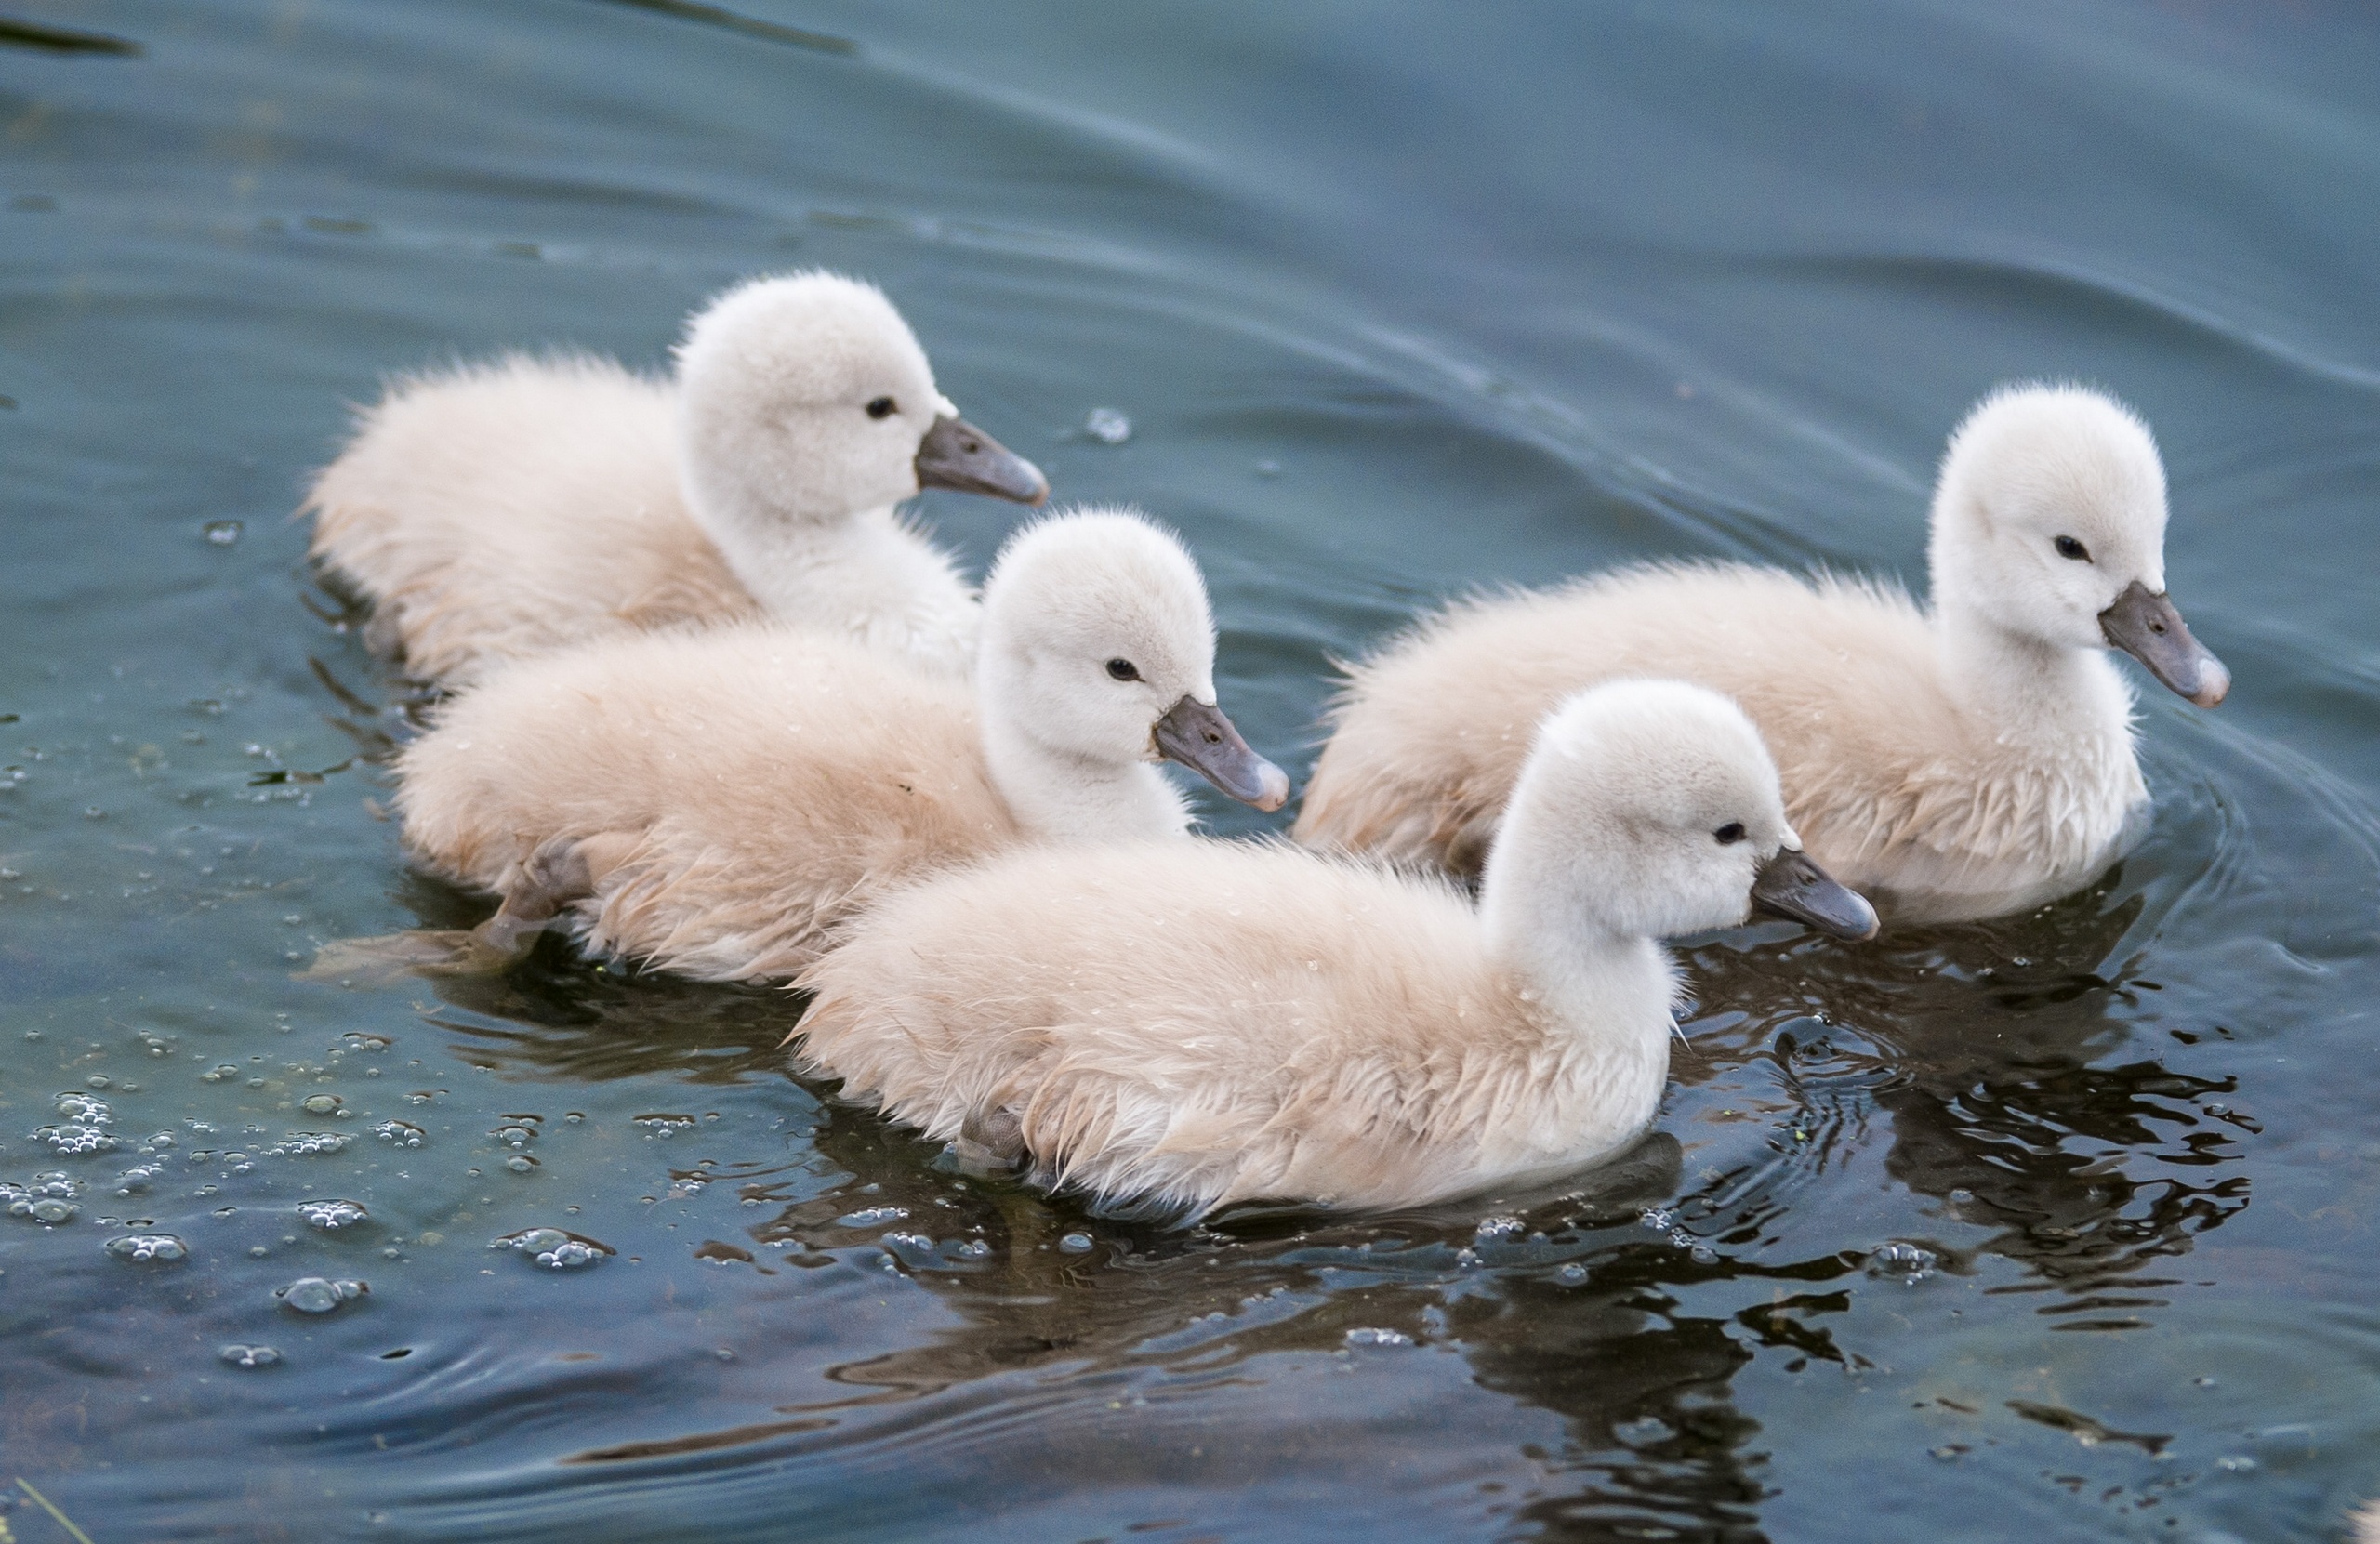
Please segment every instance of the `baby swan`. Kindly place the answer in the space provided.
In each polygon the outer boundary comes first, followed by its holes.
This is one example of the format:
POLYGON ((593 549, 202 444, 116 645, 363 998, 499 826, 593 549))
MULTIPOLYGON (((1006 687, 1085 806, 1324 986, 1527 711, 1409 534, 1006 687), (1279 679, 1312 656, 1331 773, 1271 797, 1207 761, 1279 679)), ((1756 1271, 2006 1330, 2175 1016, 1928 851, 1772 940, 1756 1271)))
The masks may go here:
POLYGON ((421 680, 464 685, 498 662, 641 629, 761 614, 850 638, 932 669, 963 673, 974 645, 975 602, 950 561, 893 510, 923 487, 957 488, 1037 505, 1048 492, 1040 472, 961 419, 936 387, 924 352, 892 305, 873 286, 821 271, 753 281, 721 295, 689 323, 672 383, 647 379, 599 357, 508 358, 397 380, 310 491, 314 558, 375 608, 369 637, 421 680))
POLYGON ((2205 707, 2223 700, 2229 674, 2192 638, 2164 591, 2164 472, 2148 428, 2118 402, 2082 388, 2031 385, 2001 389, 1977 404, 1950 439, 1932 506, 1930 614, 1885 583, 1713 563, 1657 565, 1456 604, 1352 670, 1294 834, 1299 841, 1474 872, 1522 764, 1531 725, 1562 696, 1599 679, 1672 673, 1731 694, 1753 719, 1778 759, 1792 819, 1816 858, 1900 921, 1942 921, 1999 915, 2057 898, 2096 878, 2137 831, 2147 793, 2134 751, 2132 691, 2104 653, 2109 644, 2133 654, 2170 689, 2205 707))
POLYGON ((1369 1208, 1418 1205, 1561 1174, 1617 1154, 1651 1122, 1664 1088, 1676 978, 1659 938, 1742 923, 1752 905, 1772 906, 1848 937, 1873 931, 1873 911, 1808 864, 1787 821, 1774 767, 1748 719, 1717 693, 1671 681, 1606 683, 1564 704, 1540 732, 1488 862, 1477 912, 1446 884, 1268 845, 1203 842, 1015 851, 889 897, 798 983, 819 995, 796 1032, 805 1064, 969 1155, 1028 1160, 1041 1180, 1187 1215, 1259 1197, 1369 1208))
POLYGON ((1090 510, 1045 520, 1011 536, 986 582, 984 655, 972 690, 839 640, 761 624, 607 640, 509 666, 448 703, 436 728, 406 750, 399 766, 405 841, 425 866, 504 900, 462 962, 488 966, 518 955, 558 916, 587 946, 709 981, 787 977, 813 960, 849 915, 897 882, 1016 843, 1181 836, 1190 819, 1183 798, 1151 763, 1163 756, 1193 767, 1235 798, 1270 811, 1287 799, 1287 776, 1250 750, 1215 704, 1213 624, 1198 568, 1178 541, 1137 514, 1090 510))

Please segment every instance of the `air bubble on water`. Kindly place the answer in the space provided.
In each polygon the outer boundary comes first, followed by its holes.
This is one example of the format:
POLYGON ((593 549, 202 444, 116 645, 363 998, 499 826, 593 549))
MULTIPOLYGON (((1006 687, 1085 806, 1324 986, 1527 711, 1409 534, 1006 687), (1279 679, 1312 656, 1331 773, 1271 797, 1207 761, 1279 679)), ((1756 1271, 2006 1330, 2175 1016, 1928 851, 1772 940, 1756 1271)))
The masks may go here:
POLYGON ((1094 1247, 1094 1240, 1089 1234, 1075 1232, 1063 1235, 1057 1245, 1062 1253, 1078 1254, 1090 1252, 1094 1247))
POLYGON ((269 1156, 298 1156, 337 1153, 345 1147, 350 1140, 346 1134, 332 1132, 290 1132, 279 1142, 265 1151, 269 1156))
POLYGON ((368 1284, 353 1280, 334 1280, 314 1276, 300 1278, 277 1290, 275 1295, 285 1307, 303 1313, 319 1314, 330 1313, 347 1302, 369 1294, 368 1284))
POLYGON ((515 1173, 525 1174, 539 1167, 539 1161, 533 1156, 523 1154, 516 1154, 505 1159, 505 1168, 515 1173))
POLYGON ((417 1149, 423 1146, 426 1141, 426 1131, 422 1127, 401 1119, 390 1118, 370 1128, 374 1135, 400 1148, 417 1149))
POLYGON ((963 1256, 973 1258, 981 1258, 988 1256, 991 1251, 991 1246, 985 1240, 970 1240, 958 1245, 956 1252, 963 1256))
POLYGON ((1409 1346, 1415 1343, 1412 1337, 1393 1328, 1374 1327, 1355 1327, 1345 1332, 1344 1342, 1351 1347, 1380 1346, 1409 1346))
POLYGON ((12 1215, 50 1227, 73 1220, 79 1210, 72 1202, 81 1192, 81 1184, 61 1172, 46 1172, 36 1176, 31 1184, 0 1183, 0 1204, 12 1215))
POLYGON ((1866 1268, 1869 1274, 1881 1279, 1898 1279, 1906 1286, 1913 1286, 1937 1273, 1940 1265, 1940 1257, 1933 1250, 1919 1245, 1893 1240, 1870 1254, 1866 1268))
POLYGON ((524 1147, 535 1139, 537 1133, 534 1128, 518 1125, 505 1125, 489 1133, 496 1140, 515 1148, 524 1147))
POLYGON ((132 1167, 126 1170, 118 1179, 115 1194, 120 1196, 130 1196, 146 1192, 152 1181, 165 1170, 162 1162, 132 1167))
POLYGON ((1466 1247, 1456 1250, 1455 1262, 1459 1268, 1467 1269, 1476 1267, 1480 1262, 1481 1258, 1475 1250, 1466 1247))
POLYGON ((217 1066, 200 1075, 202 1081, 213 1083, 237 1079, 240 1070, 235 1064, 225 1063, 217 1066))
POLYGON ((1715 1263, 1719 1258, 1717 1252, 1706 1245, 1698 1243, 1689 1247, 1689 1257, 1695 1263, 1706 1265, 1715 1263))
POLYGON ((104 1247, 108 1253, 119 1259, 135 1261, 175 1262, 186 1258, 189 1250, 182 1239, 170 1234, 157 1233, 124 1235, 108 1240, 104 1247))
POLYGON ((1585 1282, 1589 1273, 1585 1266, 1577 1262, 1569 1262, 1559 1267, 1555 1273, 1557 1279, 1566 1285, 1573 1286, 1585 1282))
POLYGON ((331 1115, 338 1110, 343 1102, 340 1096, 325 1093, 317 1093, 303 1099, 301 1107, 310 1115, 331 1115))
POLYGON ((61 1126, 45 1126, 31 1133, 34 1139, 46 1143, 60 1155, 80 1156, 112 1150, 118 1142, 101 1127, 78 1123, 69 1123, 61 1126))
POLYGON ((2223 1456, 2216 1459, 2216 1467, 2227 1471, 2237 1472, 2252 1472, 2259 1467, 2258 1462, 2254 1457, 2242 1454, 2223 1456))
POLYGON ((691 1128, 697 1124, 694 1116, 670 1114, 647 1114, 632 1117, 633 1123, 643 1129, 649 1137, 669 1138, 681 1130, 691 1128))
POLYGON ((1083 425, 1084 432, 1092 439, 1108 445, 1117 445, 1126 442, 1132 434, 1132 424, 1128 416, 1120 410, 1099 406, 1089 413, 1083 425))
POLYGON ((1485 1219, 1475 1226, 1474 1236, 1480 1240, 1494 1240, 1516 1237, 1526 1231, 1526 1223, 1518 1217, 1498 1216, 1485 1219))
POLYGON ((235 1367, 255 1368, 275 1366, 282 1357, 277 1350, 270 1346, 240 1344, 222 1345, 218 1353, 220 1360, 235 1367))
POLYGON ((346 1199, 324 1198, 302 1201, 295 1207, 299 1218, 314 1228, 326 1231, 336 1231, 361 1223, 368 1219, 368 1209, 360 1203, 346 1199))
POLYGON ((910 1215, 905 1207, 886 1206, 857 1209, 836 1219, 837 1225, 856 1228, 906 1220, 910 1215))
POLYGON ((612 1247, 591 1238, 551 1227, 532 1227, 491 1240, 490 1248, 518 1250, 543 1268, 560 1270, 587 1267, 616 1253, 612 1247))
POLYGON ((1646 1209, 1640 1214, 1640 1224, 1648 1229, 1659 1231, 1668 1231, 1673 1227, 1674 1219, 1670 1211, 1659 1207, 1646 1209))
POLYGON ((205 522, 202 528, 205 538, 210 544, 224 547, 237 544, 244 532, 243 522, 237 520, 224 519, 205 522))

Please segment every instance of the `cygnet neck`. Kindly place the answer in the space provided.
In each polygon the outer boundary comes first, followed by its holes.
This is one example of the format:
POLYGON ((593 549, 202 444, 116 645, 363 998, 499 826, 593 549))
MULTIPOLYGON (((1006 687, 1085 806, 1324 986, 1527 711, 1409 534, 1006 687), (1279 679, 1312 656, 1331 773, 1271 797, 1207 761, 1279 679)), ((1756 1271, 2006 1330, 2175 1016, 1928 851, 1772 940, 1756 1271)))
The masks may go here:
POLYGON ((979 732, 991 780, 1021 828, 1037 840, 1090 843, 1179 835, 1187 829, 1189 812, 1182 797, 1154 765, 1138 759, 1104 759, 1050 746, 1031 734, 1012 711, 1019 695, 1007 686, 1012 670, 987 653, 978 665, 977 710, 979 732))
POLYGON ((815 601, 825 570, 849 564, 848 546, 854 527, 892 526, 893 508, 857 511, 784 508, 768 505, 734 486, 734 479, 687 477, 684 492, 690 513, 721 553, 745 589, 774 614, 798 619, 804 604, 815 601))
POLYGON ((1479 916, 1491 952, 1537 995, 1549 1019, 1580 1039, 1607 1041, 1645 1053, 1663 1046, 1671 1030, 1676 979, 1673 963, 1658 940, 1626 929, 1589 903, 1575 898, 1575 887, 1556 872, 1547 841, 1538 839, 1525 810, 1509 811, 1482 883, 1479 916))
POLYGON ((2013 629, 1983 614, 1980 609, 1954 599, 1936 601, 1935 625, 1945 677, 1968 712, 1994 727, 1996 738, 2070 747, 2078 736, 2127 733, 2133 703, 2130 691, 2104 650, 2078 648, 2013 629))

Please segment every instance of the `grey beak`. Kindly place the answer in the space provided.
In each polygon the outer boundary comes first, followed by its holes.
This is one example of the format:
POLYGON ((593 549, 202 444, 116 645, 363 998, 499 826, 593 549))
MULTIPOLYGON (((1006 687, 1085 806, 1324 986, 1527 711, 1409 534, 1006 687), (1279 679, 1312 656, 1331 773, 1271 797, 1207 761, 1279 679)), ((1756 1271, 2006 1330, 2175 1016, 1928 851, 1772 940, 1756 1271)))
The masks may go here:
POLYGON ((2225 699, 2231 680, 2227 667, 2190 634, 2179 612, 2165 594, 2149 592, 2143 583, 2135 580, 2098 618, 2108 642, 2135 658, 2170 690, 2202 707, 2213 708, 2225 699))
POLYGON ((1268 812, 1284 805, 1290 790, 1287 773, 1254 752, 1218 706, 1200 704, 1187 694, 1154 725, 1154 740, 1162 756, 1195 770, 1233 798, 1268 812))
POLYGON ((960 417, 940 416, 920 442, 914 465, 919 488, 937 487, 979 494, 1028 505, 1039 505, 1047 496, 1050 485, 1039 469, 960 417))
POLYGON ((1836 882, 1805 853, 1795 849, 1782 849, 1758 868, 1751 891, 1753 913, 1791 918, 1834 936, 1858 940, 1873 938, 1879 927, 1876 912, 1864 897, 1836 882))

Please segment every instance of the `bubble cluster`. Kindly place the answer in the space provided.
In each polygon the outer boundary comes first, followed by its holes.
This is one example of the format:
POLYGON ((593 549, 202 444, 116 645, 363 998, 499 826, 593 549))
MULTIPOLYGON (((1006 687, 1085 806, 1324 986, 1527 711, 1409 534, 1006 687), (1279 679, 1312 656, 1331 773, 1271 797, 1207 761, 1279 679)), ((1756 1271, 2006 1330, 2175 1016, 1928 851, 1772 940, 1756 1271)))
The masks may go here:
POLYGON ((558 1270, 586 1267, 615 1253, 612 1247, 593 1239, 551 1227, 532 1227, 491 1240, 490 1248, 520 1250, 539 1266, 558 1270))
POLYGON ((270 1366, 279 1363, 282 1357, 277 1350, 270 1346, 240 1344, 222 1345, 218 1353, 220 1360, 233 1366, 250 1368, 270 1366))
POLYGON ((1132 434, 1132 424, 1128 416, 1119 410, 1107 407, 1091 409, 1085 421, 1083 432, 1104 444, 1116 445, 1126 442, 1132 434))
POLYGON ((1881 1279, 1899 1280, 1904 1286, 1913 1286, 1937 1273, 1941 1258, 1934 1251, 1922 1246, 1903 1241, 1893 1241, 1881 1246, 1870 1255, 1865 1267, 1869 1274, 1881 1279))
POLYGON ((152 1181, 166 1171, 163 1162, 152 1162, 128 1168, 118 1178, 114 1194, 120 1196, 131 1196, 147 1192, 152 1181))
POLYGON ((368 1210, 361 1204, 350 1200, 325 1198, 302 1201, 295 1207, 299 1218, 311 1226, 324 1231, 336 1231, 361 1223, 368 1219, 368 1210))
POLYGON ((320 1314, 330 1313, 347 1302, 369 1294, 368 1284, 353 1280, 332 1280, 321 1277, 310 1276, 300 1278, 276 1290, 275 1295, 284 1306, 302 1313, 320 1314))
POLYGON ((171 1234, 156 1233, 123 1235, 108 1240, 104 1247, 107 1252, 115 1258, 137 1262, 175 1262, 186 1259, 189 1251, 184 1240, 171 1234))
POLYGON ((47 1171, 36 1174, 29 1184, 0 1183, 0 1202, 11 1216, 25 1219, 49 1227, 71 1221, 79 1212, 73 1202, 82 1194, 82 1183, 62 1171, 47 1171))
POLYGON ((632 1117, 635 1125, 646 1131, 647 1135, 668 1139, 681 1130, 690 1128, 697 1124, 695 1118, 690 1115, 668 1114, 649 1114, 632 1117))
POLYGON ((1358 1327, 1348 1330, 1344 1335, 1345 1343, 1352 1347, 1379 1346, 1409 1346, 1415 1343, 1412 1337, 1392 1328, 1377 1327, 1358 1327))
POLYGON ((61 1118, 61 1124, 39 1128, 32 1135, 62 1155, 76 1156, 112 1150, 118 1144, 107 1128, 112 1122, 112 1111, 105 1101, 75 1090, 58 1095, 54 1112, 61 1118))
POLYGON ((858 1209, 836 1219, 839 1225, 851 1228, 867 1227, 882 1223, 904 1221, 909 1216, 908 1209, 894 1206, 883 1206, 858 1209))
POLYGON ((1483 1220, 1475 1226, 1474 1238, 1484 1241, 1517 1238, 1526 1232, 1526 1224, 1520 1218, 1509 1216, 1497 1216, 1483 1220))
POLYGON ((427 1134, 423 1127, 401 1119, 391 1118, 371 1128, 372 1134, 396 1147, 406 1149, 417 1149, 425 1145, 427 1134))
POLYGON ((201 1081, 212 1083, 238 1080, 242 1070, 234 1063, 221 1063, 200 1075, 201 1081))
POLYGON ((279 1142, 266 1150, 269 1156, 298 1156, 337 1153, 347 1145, 350 1139, 345 1133, 299 1131, 289 1133, 279 1142))

